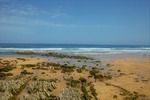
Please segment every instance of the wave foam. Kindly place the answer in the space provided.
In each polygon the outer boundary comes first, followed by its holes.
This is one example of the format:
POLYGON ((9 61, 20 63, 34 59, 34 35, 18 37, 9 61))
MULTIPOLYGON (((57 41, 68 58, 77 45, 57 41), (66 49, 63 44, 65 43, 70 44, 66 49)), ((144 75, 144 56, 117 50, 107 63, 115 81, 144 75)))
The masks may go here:
POLYGON ((64 52, 79 53, 131 53, 146 52, 150 52, 150 48, 0 48, 0 52, 11 52, 26 51, 41 52, 64 52))
POLYGON ((44 51, 42 52, 47 51, 61 51, 63 49, 61 48, 0 48, 0 52, 7 52, 5 51, 10 52, 8 51, 12 52, 23 51, 30 51, 36 52, 40 52, 44 51))

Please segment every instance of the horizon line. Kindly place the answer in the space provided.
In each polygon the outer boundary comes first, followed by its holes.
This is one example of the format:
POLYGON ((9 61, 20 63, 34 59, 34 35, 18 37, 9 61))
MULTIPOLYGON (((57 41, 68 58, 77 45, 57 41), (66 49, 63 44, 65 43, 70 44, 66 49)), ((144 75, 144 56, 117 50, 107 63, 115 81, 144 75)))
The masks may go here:
POLYGON ((122 46, 120 45, 124 46, 128 45, 128 46, 132 45, 130 46, 150 46, 150 44, 98 44, 94 43, 96 44, 92 43, 79 43, 81 44, 77 43, 0 43, 1 44, 40 44, 40 45, 44 44, 48 44, 51 45, 49 44, 56 45, 111 45, 122 46))

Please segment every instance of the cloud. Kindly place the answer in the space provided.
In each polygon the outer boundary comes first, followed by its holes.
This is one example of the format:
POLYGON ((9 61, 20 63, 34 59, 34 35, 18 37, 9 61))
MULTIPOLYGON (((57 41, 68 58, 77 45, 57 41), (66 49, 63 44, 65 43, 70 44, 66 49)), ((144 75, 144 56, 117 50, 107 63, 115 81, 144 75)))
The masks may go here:
POLYGON ((69 28, 111 28, 111 26, 99 25, 84 25, 70 24, 62 24, 54 23, 50 23, 49 25, 54 27, 58 27, 69 28))
POLYGON ((1 33, 5 32, 10 33, 15 32, 13 33, 18 33, 22 31, 23 32, 35 32, 34 28, 35 29, 37 30, 40 29, 61 28, 72 28, 76 29, 81 28, 109 28, 112 26, 98 25, 89 25, 79 24, 81 25, 75 24, 67 24, 59 22, 58 23, 52 22, 53 18, 65 18, 72 17, 66 13, 65 13, 60 10, 61 8, 62 7, 57 7, 59 8, 52 11, 54 12, 48 12, 44 10, 40 9, 37 8, 31 5, 18 6, 10 5, 3 5, 0 10, 0 31, 1 33), (49 19, 44 18, 43 20, 40 16, 42 15, 42 17, 46 17, 49 19), (48 17, 51 16, 50 18, 48 17))
POLYGON ((55 22, 39 19, 34 19, 16 16, 5 16, 1 17, 0 15, 0 23, 1 27, 3 25, 15 25, 30 26, 39 26, 43 27, 41 26, 46 27, 55 27, 62 28, 60 27, 67 28, 109 28, 112 26, 100 25, 84 25, 70 24, 57 23, 53 23, 55 22))
POLYGON ((17 25, 30 26, 30 25, 33 26, 34 25, 36 26, 39 25, 37 26, 46 25, 50 24, 46 21, 38 19, 27 18, 23 17, 15 16, 2 16, 4 17, 0 17, 0 25, 17 25))
POLYGON ((14 5, 3 5, 0 10, 0 14, 3 15, 9 15, 22 16, 26 16, 30 15, 29 16, 42 14, 46 14, 49 13, 43 10, 41 10, 31 5, 18 6, 14 5))
POLYGON ((51 17, 54 18, 60 18, 61 17, 66 18, 70 18, 72 16, 62 11, 63 7, 64 6, 57 6, 59 7, 55 8, 51 14, 51 17))
POLYGON ((71 16, 65 13, 57 12, 54 13, 50 16, 53 18, 61 17, 70 18, 71 16))

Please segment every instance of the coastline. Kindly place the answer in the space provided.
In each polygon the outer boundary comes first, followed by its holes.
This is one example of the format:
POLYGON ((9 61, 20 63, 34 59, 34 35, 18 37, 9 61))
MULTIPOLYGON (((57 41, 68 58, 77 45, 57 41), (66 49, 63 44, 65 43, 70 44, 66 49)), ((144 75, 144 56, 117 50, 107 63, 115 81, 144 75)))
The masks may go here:
MULTIPOLYGON (((150 69, 149 65, 150 63, 149 58, 140 56, 141 57, 133 57, 131 58, 126 56, 122 58, 119 58, 123 55, 117 55, 117 58, 112 58, 108 56, 107 57, 109 58, 105 59, 101 59, 103 58, 98 59, 101 61, 101 66, 106 66, 107 64, 111 64, 110 65, 107 69, 101 70, 100 71, 105 74, 107 75, 111 75, 112 77, 112 79, 106 79, 102 81, 98 81, 97 79, 96 83, 93 78, 87 78, 89 75, 89 71, 83 70, 82 73, 74 72, 69 73, 71 74, 61 73, 62 72, 58 70, 57 69, 55 73, 45 70, 37 69, 39 70, 34 70, 31 68, 24 68, 28 71, 26 72, 35 73, 32 75, 36 75, 38 80, 43 79, 48 79, 55 78, 59 80, 59 82, 55 84, 57 84, 57 89, 52 92, 49 93, 53 95, 58 95, 62 89, 66 87, 66 81, 62 78, 66 77, 67 78, 73 77, 76 81, 77 80, 81 77, 83 77, 92 83, 94 86, 98 95, 97 94, 97 98, 104 100, 105 99, 113 100, 115 95, 116 97, 117 95, 117 99, 120 99, 119 100, 129 96, 127 93, 126 96, 122 96, 121 93, 126 93, 121 91, 123 91, 123 89, 132 94, 137 93, 139 97, 140 98, 150 99, 150 80, 149 75, 150 69), (41 74, 41 73, 45 73, 46 74, 41 74), (143 95, 141 96, 139 96, 139 95, 143 95), (109 84, 111 85, 106 85, 109 84)), ((52 61, 51 58, 45 58, 45 59, 37 57, 31 57, 31 55, 28 57, 26 57, 21 55, 18 57, 0 57, 0 59, 5 60, 12 61, 10 60, 15 60, 19 61, 18 62, 16 66, 17 68, 9 72, 13 74, 14 75, 7 78, 10 78, 20 74, 22 70, 21 69, 21 65, 24 64, 35 64, 39 63, 52 61), (18 59, 16 58, 21 58, 26 59, 25 61, 17 60, 18 59)), ((79 63, 81 62, 77 62, 75 63, 79 63)))
POLYGON ((82 0, 19 0, 0 0, 0 100, 150 100, 150 37, 149 16, 150 0, 82 0))

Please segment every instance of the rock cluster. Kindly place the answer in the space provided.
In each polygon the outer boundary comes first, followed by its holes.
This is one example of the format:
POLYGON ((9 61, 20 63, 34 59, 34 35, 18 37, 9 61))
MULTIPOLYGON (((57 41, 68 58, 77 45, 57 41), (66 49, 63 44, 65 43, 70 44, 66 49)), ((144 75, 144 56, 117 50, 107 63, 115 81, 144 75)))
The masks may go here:
POLYGON ((3 100, 7 100, 11 98, 17 94, 18 94, 22 86, 23 87, 25 84, 25 82, 21 80, 1 80, 0 83, 0 99, 3 100))
POLYGON ((82 100, 81 97, 81 96, 75 88, 74 88, 68 87, 70 88, 63 88, 59 94, 58 95, 57 100, 82 100))
POLYGON ((56 88, 56 84, 53 82, 49 83, 51 82, 43 81, 33 81, 29 83, 26 87, 27 90, 25 94, 24 92, 19 98, 21 100, 46 100, 51 98, 51 96, 49 92, 54 90, 56 88))
POLYGON ((16 54, 25 55, 29 55, 38 54, 35 52, 16 52, 16 54))
POLYGON ((60 58, 65 58, 78 59, 84 59, 89 60, 87 59, 92 60, 93 60, 93 58, 85 57, 87 56, 75 55, 68 55, 60 53, 53 52, 50 52, 45 54, 41 55, 44 56, 52 57, 50 56, 60 58))

